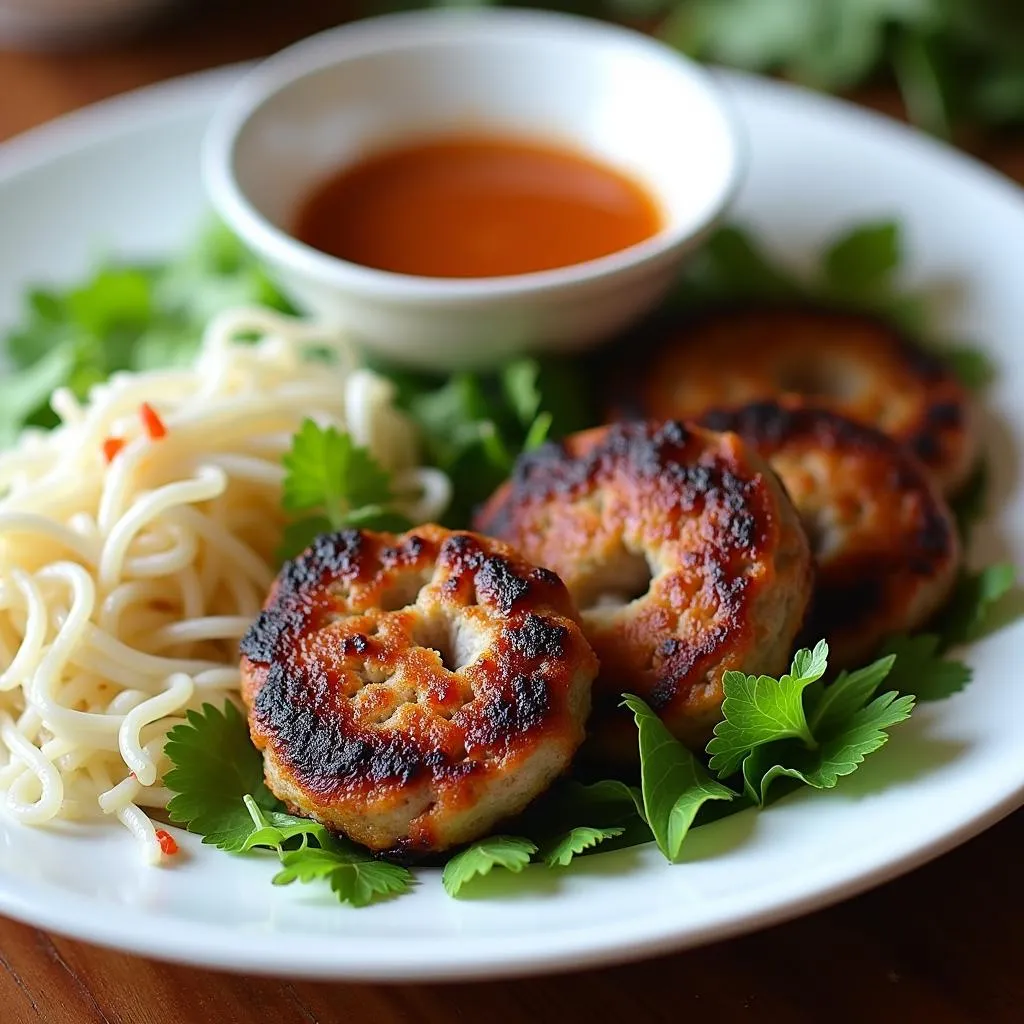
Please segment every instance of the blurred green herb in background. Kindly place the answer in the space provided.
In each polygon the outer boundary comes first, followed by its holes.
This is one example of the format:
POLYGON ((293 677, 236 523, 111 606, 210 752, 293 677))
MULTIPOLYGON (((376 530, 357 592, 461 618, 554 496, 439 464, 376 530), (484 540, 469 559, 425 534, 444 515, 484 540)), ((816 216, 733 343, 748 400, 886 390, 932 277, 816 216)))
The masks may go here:
MULTIPOLYGON (((960 123, 1001 124, 1024 121, 1024 4, 1017 0, 566 0, 550 3, 526 3, 516 0, 515 6, 547 7, 618 20, 651 30, 680 49, 699 58, 758 72, 777 72, 800 83, 830 91, 848 91, 873 80, 891 78, 897 83, 912 121, 938 134, 947 135, 960 123)), ((374 5, 378 10, 430 6, 470 7, 497 5, 495 0, 436 0, 426 3, 382 1, 374 5)))
POLYGON ((0 448, 11 443, 23 425, 53 427, 58 421, 48 402, 53 389, 68 385, 79 398, 84 398, 91 386, 119 370, 147 370, 189 364, 199 348, 206 323, 217 313, 233 306, 262 305, 288 312, 290 308, 260 267, 228 229, 216 222, 206 229, 192 246, 166 261, 146 263, 107 260, 86 281, 63 290, 35 288, 26 293, 22 323, 4 338, 4 358, 14 371, 0 378, 0 448))

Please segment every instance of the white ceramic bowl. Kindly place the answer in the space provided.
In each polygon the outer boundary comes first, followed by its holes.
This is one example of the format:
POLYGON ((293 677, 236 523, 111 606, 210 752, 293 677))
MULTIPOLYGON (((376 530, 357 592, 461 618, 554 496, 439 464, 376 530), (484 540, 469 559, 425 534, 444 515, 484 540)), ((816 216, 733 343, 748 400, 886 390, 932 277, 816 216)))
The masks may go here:
POLYGON ((257 68, 228 98, 210 125, 202 156, 205 183, 216 210, 260 258, 301 309, 347 329, 368 348, 393 359, 437 369, 496 363, 516 351, 577 349, 618 331, 647 312, 666 294, 682 261, 722 214, 740 182, 741 158, 736 126, 714 82, 699 66, 641 34, 585 19, 540 12, 484 10, 419 12, 368 20, 317 35, 280 53, 257 68), (298 203, 326 175, 384 145, 465 129, 562 140, 617 167, 644 183, 661 204, 666 224, 656 236, 621 252, 566 268, 508 277, 459 280, 398 275, 346 262, 300 243, 289 233, 298 203))

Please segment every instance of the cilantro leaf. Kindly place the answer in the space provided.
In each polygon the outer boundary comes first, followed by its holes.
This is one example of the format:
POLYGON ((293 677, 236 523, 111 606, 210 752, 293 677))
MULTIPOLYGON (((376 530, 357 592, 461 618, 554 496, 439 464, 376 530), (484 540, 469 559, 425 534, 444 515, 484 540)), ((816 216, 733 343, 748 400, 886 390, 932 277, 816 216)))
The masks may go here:
POLYGON ((899 225, 892 221, 882 221, 860 225, 834 241, 826 250, 823 257, 823 272, 829 290, 850 300, 876 296, 888 289, 891 284, 892 276, 901 261, 901 242, 899 225))
POLYGON ((563 834, 541 850, 541 859, 550 868, 568 866, 575 857, 587 850, 595 847, 607 840, 621 836, 626 830, 622 827, 598 828, 578 826, 563 834))
POLYGON ((746 796, 763 807, 773 781, 787 777, 817 788, 831 788, 887 740, 886 729, 908 717, 914 705, 914 697, 893 691, 871 700, 878 688, 899 664, 899 654, 891 652, 864 668, 841 673, 829 687, 819 682, 827 669, 828 644, 821 640, 814 649, 796 652, 790 673, 777 680, 726 672, 724 684, 723 718, 707 748, 713 768, 724 778, 741 768, 746 796))
POLYGON ((950 647, 981 638, 1003 625, 997 613, 1002 600, 1010 594, 1016 582, 1016 569, 1011 563, 996 563, 976 572, 965 571, 961 573, 949 604, 940 618, 938 625, 944 647, 950 647))
POLYGON ((831 732, 824 735, 817 749, 809 750, 794 743, 766 746, 752 752, 744 761, 743 770, 745 791, 761 805, 765 803, 770 786, 777 778, 790 777, 818 789, 835 788, 839 778, 851 774, 861 764, 866 756, 883 746, 888 740, 887 729, 909 718, 915 703, 913 695, 898 696, 896 692, 887 692, 840 722, 835 723, 831 732))
POLYGON ((709 765, 723 779, 738 771, 746 754, 760 745, 787 738, 800 738, 809 748, 817 745, 806 720, 803 702, 803 690, 823 675, 827 666, 828 646, 822 639, 813 650, 801 650, 794 656, 791 671, 777 680, 768 676, 748 676, 740 672, 726 672, 723 678, 723 719, 715 728, 713 737, 706 749, 711 758, 709 765))
POLYGON ((952 130, 949 99, 944 88, 940 71, 941 61, 931 34, 906 32, 897 37, 891 51, 892 65, 908 116, 915 122, 938 135, 948 138, 952 130))
POLYGON ((164 775, 164 785, 176 794, 168 803, 168 812, 172 821, 203 837, 203 842, 231 852, 241 851, 254 829, 254 823, 243 801, 248 794, 260 808, 271 811, 281 807, 264 784, 262 757, 251 743, 245 719, 233 703, 226 702, 222 711, 210 704, 204 704, 201 711, 190 710, 186 714, 187 722, 176 726, 167 734, 165 753, 174 766, 164 775))
POLYGON ((349 903, 355 907, 364 907, 377 900, 402 894, 410 890, 414 878, 407 868, 386 862, 370 859, 363 853, 334 840, 328 847, 304 847, 281 853, 282 870, 275 875, 272 881, 274 885, 288 885, 297 880, 303 883, 326 879, 339 901, 349 903))
POLYGON ((419 426, 427 458, 450 477, 455 498, 444 520, 452 526, 467 525, 477 504, 488 496, 510 474, 514 460, 513 452, 495 418, 504 405, 500 397, 492 401, 486 392, 482 379, 471 373, 454 374, 443 386, 421 390, 406 397, 408 411, 419 426))
POLYGON ((823 640, 817 643, 813 649, 800 649, 794 655, 792 661, 790 675, 798 679, 806 679, 812 682, 820 678, 827 668, 828 644, 823 640))
POLYGON ((675 738, 652 710, 640 698, 624 694, 624 704, 633 712, 639 734, 642 792, 645 816, 659 848, 669 861, 676 862, 686 835, 698 811, 708 800, 732 800, 736 794, 710 777, 695 756, 675 738))
POLYGON ((323 429, 310 419, 306 419, 293 437, 291 449, 282 459, 286 472, 283 488, 283 506, 291 512, 323 507, 331 521, 339 524, 346 509, 370 505, 384 505, 391 499, 389 475, 376 461, 365 448, 357 447, 347 433, 342 433, 332 426, 323 429))
POLYGON ((536 418, 530 426, 531 433, 537 433, 537 422, 546 415, 550 417, 551 423, 548 435, 556 439, 594 425, 601 419, 595 414, 594 399, 587 375, 581 367, 579 359, 564 357, 548 357, 536 361, 539 368, 535 386, 541 396, 536 418))
POLYGON ((141 329, 151 320, 153 312, 152 282, 150 276, 138 269, 127 267, 105 267, 100 270, 93 279, 83 286, 72 290, 66 297, 64 308, 74 323, 90 335, 105 336, 118 329, 141 329))
POLYGON ((523 871, 537 851, 536 844, 525 838, 503 835, 496 835, 479 840, 450 859, 444 867, 442 878, 443 886, 450 896, 457 897, 465 885, 475 877, 486 875, 497 866, 514 873, 523 871))
POLYGON ((349 435, 332 427, 322 428, 307 418, 293 437, 291 449, 283 458, 285 469, 282 504, 287 511, 323 510, 293 521, 286 525, 278 554, 283 559, 295 557, 308 547, 318 535, 347 527, 402 532, 413 525, 409 519, 389 506, 392 499, 390 476, 364 447, 355 446, 349 435))
POLYGON ((188 711, 186 723, 175 727, 168 734, 165 750, 174 767, 165 774, 164 783, 176 794, 167 805, 171 820, 184 825, 224 851, 239 853, 261 848, 276 850, 283 866, 272 883, 284 886, 296 880, 306 882, 326 878, 339 900, 361 907, 377 898, 405 892, 411 884, 411 875, 406 868, 374 860, 365 850, 332 836, 322 824, 286 813, 264 784, 262 757, 250 742, 247 725, 239 710, 230 701, 222 711, 206 703, 200 712, 188 711), (298 848, 288 848, 297 839, 301 841, 298 848))
POLYGON ((941 638, 934 634, 920 634, 912 636, 899 636, 891 638, 885 646, 884 650, 895 657, 895 666, 888 678, 888 684, 900 693, 914 693, 919 701, 934 701, 944 699, 963 689, 972 679, 972 670, 962 662, 946 657, 941 650, 941 638))

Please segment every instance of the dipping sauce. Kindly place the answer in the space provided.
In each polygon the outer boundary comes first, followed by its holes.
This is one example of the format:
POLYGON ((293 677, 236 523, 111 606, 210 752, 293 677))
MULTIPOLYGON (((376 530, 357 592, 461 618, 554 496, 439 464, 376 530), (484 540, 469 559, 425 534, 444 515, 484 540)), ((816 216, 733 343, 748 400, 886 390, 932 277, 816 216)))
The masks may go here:
POLYGON ((585 154, 541 142, 501 137, 451 136, 386 150, 345 168, 318 185, 301 206, 295 226, 296 237, 319 250, 363 266, 408 275, 448 278, 483 278, 525 274, 581 263, 625 249, 656 234, 664 224, 657 202, 637 181, 585 154))

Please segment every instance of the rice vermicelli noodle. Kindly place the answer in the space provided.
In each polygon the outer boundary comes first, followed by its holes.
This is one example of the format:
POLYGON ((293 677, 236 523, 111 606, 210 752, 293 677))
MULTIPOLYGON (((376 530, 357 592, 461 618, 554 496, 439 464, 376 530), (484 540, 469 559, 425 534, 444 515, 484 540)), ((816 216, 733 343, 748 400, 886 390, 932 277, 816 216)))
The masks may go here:
POLYGON ((51 399, 61 422, 53 431, 25 430, 14 447, 0 455, 0 660, 0 788, 9 814, 27 825, 102 814, 115 816, 137 837, 148 860, 160 860, 161 842, 146 810, 163 809, 171 795, 162 785, 165 736, 189 708, 222 703, 239 687, 237 643, 258 612, 277 571, 275 556, 287 518, 281 507, 282 459, 304 418, 346 431, 391 473, 400 508, 416 522, 438 517, 449 499, 449 481, 436 470, 418 467, 415 427, 394 407, 392 384, 357 365, 353 352, 322 329, 260 309, 224 313, 210 324, 194 366, 142 373, 121 373, 94 387, 84 403, 64 388, 51 399), (334 365, 307 358, 313 347, 333 349, 334 365))

